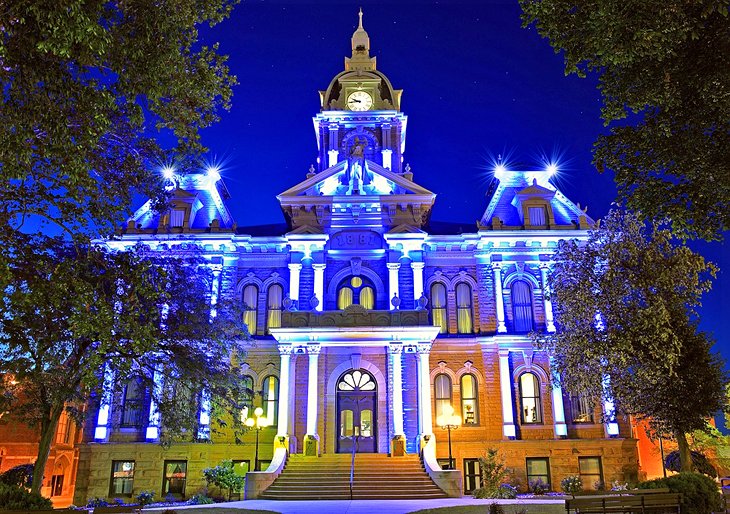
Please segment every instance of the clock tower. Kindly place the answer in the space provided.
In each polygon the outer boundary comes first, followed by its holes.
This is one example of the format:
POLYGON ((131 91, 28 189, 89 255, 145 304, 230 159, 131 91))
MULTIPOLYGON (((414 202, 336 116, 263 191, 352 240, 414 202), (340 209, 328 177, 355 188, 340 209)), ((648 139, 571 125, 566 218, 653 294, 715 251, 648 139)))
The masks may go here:
POLYGON ((370 39, 362 24, 363 13, 360 9, 358 27, 352 37, 352 56, 345 58, 345 69, 334 77, 325 91, 320 91, 321 112, 313 119, 318 144, 320 172, 352 157, 369 160, 395 173, 402 174, 402 157, 405 147, 407 118, 400 110, 401 90, 395 90, 386 76, 376 69, 376 58, 370 56, 370 39))

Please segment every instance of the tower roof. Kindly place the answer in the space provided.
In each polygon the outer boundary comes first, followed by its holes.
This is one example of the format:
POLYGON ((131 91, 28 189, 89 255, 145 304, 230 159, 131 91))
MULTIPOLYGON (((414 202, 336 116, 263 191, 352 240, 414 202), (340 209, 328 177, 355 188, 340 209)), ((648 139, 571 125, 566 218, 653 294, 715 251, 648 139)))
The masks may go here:
POLYGON ((370 71, 376 69, 376 58, 369 55, 370 49, 370 42, 368 34, 364 29, 363 24, 363 12, 360 8, 358 26, 351 38, 352 48, 352 56, 345 58, 345 70, 349 71, 356 70, 370 71))

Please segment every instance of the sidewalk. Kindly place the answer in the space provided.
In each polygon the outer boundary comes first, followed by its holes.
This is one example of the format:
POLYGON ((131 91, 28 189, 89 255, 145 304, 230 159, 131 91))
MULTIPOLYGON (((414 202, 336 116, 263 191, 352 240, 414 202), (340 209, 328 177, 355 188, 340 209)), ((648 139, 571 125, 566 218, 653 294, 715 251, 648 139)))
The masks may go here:
POLYGON ((474 510, 469 512, 487 512, 487 506, 493 503, 514 506, 513 509, 505 508, 506 513, 514 512, 514 507, 528 509, 529 514, 559 514, 565 511, 564 500, 529 499, 517 500, 478 500, 468 497, 431 500, 361 500, 350 501, 346 500, 290 501, 253 500, 204 505, 180 507, 175 507, 176 511, 183 513, 189 509, 215 508, 220 509, 243 509, 269 511, 285 514, 406 514, 425 509, 433 509, 445 507, 466 506, 473 506, 474 510))

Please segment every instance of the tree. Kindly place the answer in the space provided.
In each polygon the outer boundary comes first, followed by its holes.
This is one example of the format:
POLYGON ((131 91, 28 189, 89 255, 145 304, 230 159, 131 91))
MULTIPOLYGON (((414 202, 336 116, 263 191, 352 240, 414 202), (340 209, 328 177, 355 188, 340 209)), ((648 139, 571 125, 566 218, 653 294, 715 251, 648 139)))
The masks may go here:
POLYGON ((215 25, 226 17, 237 0, 99 0, 83 1, 34 0, 22 2, 5 2, 0 10, 0 179, 0 226, 9 228, 0 235, 6 241, 20 231, 34 231, 38 218, 61 227, 69 234, 109 232, 119 224, 135 193, 157 198, 163 190, 154 169, 162 154, 153 136, 155 128, 172 134, 180 155, 194 155, 202 150, 197 131, 217 120, 220 109, 229 107, 234 77, 229 74, 225 58, 217 53, 218 46, 200 46, 198 27, 203 24, 215 25))
POLYGON ((236 473, 232 460, 224 460, 217 466, 210 468, 204 468, 203 473, 205 480, 208 485, 214 485, 221 490, 228 489, 228 497, 229 501, 233 491, 240 491, 245 484, 245 477, 236 473))
POLYGON ((554 258, 556 262, 550 281, 556 323, 559 329, 555 334, 534 335, 539 346, 551 354, 561 383, 566 390, 593 398, 613 399, 624 413, 647 419, 652 429, 661 434, 671 434, 676 437, 681 452, 683 471, 692 465, 685 433, 706 427, 706 420, 724 407, 724 395, 727 379, 721 358, 711 352, 711 342, 707 335, 697 330, 695 309, 700 303, 702 293, 708 290, 716 268, 684 245, 676 243, 668 229, 657 224, 645 225, 633 214, 612 210, 599 227, 591 231, 587 241, 565 240, 560 242, 554 258))
POLYGON ((600 170, 609 169, 614 172, 619 194, 628 206, 650 219, 669 218, 677 235, 717 240, 730 225, 730 35, 727 0, 636 1, 608 0, 521 0, 524 26, 533 25, 565 59, 565 72, 585 76, 590 73, 597 74, 603 101, 602 118, 611 129, 609 134, 599 136, 594 147, 594 163, 600 170))
POLYGON ((225 412, 239 412, 246 394, 239 369, 233 366, 229 357, 233 352, 242 352, 247 333, 240 313, 223 299, 217 303, 217 315, 212 317, 210 298, 212 273, 200 255, 189 249, 163 257, 141 246, 125 251, 113 252, 100 246, 78 247, 59 238, 25 235, 25 244, 0 250, 10 265, 0 276, 4 297, 0 304, 0 374, 3 392, 12 402, 11 412, 30 426, 39 429, 40 443, 32 481, 32 492, 40 491, 52 439, 62 412, 67 411, 80 424, 83 412, 79 407, 89 401, 110 401, 102 392, 103 383, 113 377, 116 388, 130 379, 138 381, 156 403, 161 419, 161 442, 167 443, 184 438, 191 441, 198 429, 197 405, 200 392, 206 390, 211 398, 211 419, 225 421, 225 412))

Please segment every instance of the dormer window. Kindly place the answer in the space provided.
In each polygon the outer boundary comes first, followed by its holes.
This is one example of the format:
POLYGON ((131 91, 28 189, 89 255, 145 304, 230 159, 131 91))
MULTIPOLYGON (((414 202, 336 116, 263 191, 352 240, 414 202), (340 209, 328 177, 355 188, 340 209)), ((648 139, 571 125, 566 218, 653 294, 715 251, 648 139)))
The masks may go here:
POLYGON ((549 228, 555 225, 554 215, 551 204, 556 192, 553 190, 538 184, 535 178, 532 184, 515 193, 512 204, 518 211, 520 218, 526 229, 540 228, 539 229, 549 228))

